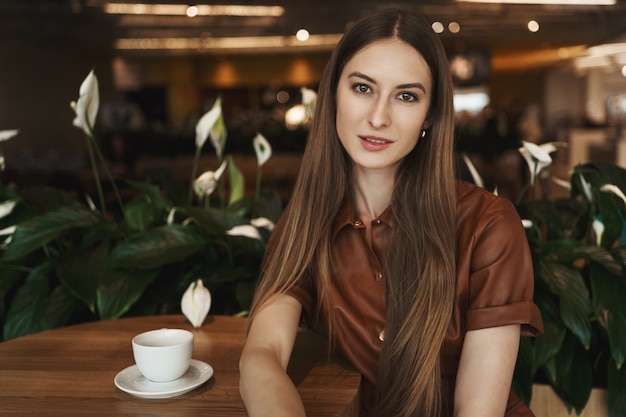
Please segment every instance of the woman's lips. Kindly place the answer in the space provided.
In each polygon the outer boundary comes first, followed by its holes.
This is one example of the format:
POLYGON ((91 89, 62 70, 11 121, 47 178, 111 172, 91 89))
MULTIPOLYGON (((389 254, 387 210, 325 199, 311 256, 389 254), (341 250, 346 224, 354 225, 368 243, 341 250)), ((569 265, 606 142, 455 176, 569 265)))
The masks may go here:
POLYGON ((380 151, 390 146, 394 142, 388 139, 374 136, 359 136, 362 147, 367 150, 374 151, 380 151))

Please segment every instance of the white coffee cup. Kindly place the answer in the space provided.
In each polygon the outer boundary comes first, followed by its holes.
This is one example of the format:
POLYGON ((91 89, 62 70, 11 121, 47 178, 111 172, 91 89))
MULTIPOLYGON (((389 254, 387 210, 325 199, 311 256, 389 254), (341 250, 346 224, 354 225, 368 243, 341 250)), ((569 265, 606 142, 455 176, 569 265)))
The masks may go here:
POLYGON ((175 380, 183 376, 189 367, 192 358, 193 348, 193 333, 187 330, 181 329, 170 329, 164 328, 162 329, 149 331, 136 335, 132 340, 132 346, 134 358, 139 371, 149 380, 157 382, 165 382, 175 380))

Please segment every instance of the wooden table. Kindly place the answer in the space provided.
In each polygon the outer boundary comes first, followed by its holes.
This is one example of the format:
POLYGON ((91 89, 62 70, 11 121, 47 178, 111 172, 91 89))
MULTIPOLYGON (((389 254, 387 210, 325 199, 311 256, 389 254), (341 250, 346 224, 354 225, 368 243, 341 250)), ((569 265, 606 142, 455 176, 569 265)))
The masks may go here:
MULTIPOLYGON (((42 332, 0 343, 0 416, 14 416, 45 417, 55 416, 72 417, 128 416, 215 417, 247 416, 237 387, 239 380, 238 363, 244 340, 244 319, 224 316, 209 316, 201 328, 194 330, 183 315, 128 318, 82 324, 42 332), (131 343, 132 337, 141 332, 164 327, 189 329, 195 333, 193 358, 210 364, 214 370, 214 376, 201 386, 185 394, 167 399, 147 399, 133 396, 115 387, 114 378, 118 372, 134 364, 131 343)), ((358 415, 360 375, 340 360, 326 361, 327 351, 325 339, 311 332, 300 330, 288 370, 302 397, 308 417, 321 416, 353 417, 358 415)))

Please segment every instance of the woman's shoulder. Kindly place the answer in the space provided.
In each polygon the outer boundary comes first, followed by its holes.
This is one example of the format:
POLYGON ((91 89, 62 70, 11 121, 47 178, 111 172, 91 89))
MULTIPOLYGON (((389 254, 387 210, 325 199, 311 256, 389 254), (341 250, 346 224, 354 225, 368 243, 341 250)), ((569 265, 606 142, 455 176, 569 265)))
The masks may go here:
POLYGON ((486 221, 497 218, 506 218, 516 222, 520 222, 519 216, 512 202, 507 198, 498 196, 476 185, 461 180, 457 180, 457 215, 460 221, 468 220, 470 219, 486 221))

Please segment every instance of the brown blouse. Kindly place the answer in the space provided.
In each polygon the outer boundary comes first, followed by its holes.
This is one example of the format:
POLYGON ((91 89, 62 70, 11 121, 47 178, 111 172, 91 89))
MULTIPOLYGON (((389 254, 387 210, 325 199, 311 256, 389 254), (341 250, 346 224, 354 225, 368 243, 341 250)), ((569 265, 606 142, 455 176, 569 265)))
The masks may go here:
MULTIPOLYGON (((471 330, 514 324, 521 324, 522 335, 533 337, 543 332, 542 316, 533 301, 534 274, 528 244, 519 216, 510 201, 496 196, 468 183, 458 182, 457 234, 457 278, 456 301, 452 319, 441 352, 442 376, 447 404, 452 404, 454 382, 459 362, 465 333, 471 330)), ((333 338, 336 349, 351 362, 364 378, 362 392, 362 416, 366 416, 372 404, 381 344, 380 335, 384 327, 386 305, 382 262, 394 224, 394 219, 390 208, 372 222, 372 250, 365 240, 365 225, 357 218, 350 200, 346 199, 345 205, 333 223, 331 258, 334 312, 333 338)), ((292 291, 292 295, 302 303, 305 317, 314 317, 315 301, 310 287, 306 284, 292 291)), ((508 401, 506 417, 526 417, 534 415, 512 391, 508 401)), ((327 312, 322 311, 321 317, 328 317, 327 312)), ((279 238, 275 232, 271 238, 279 238)))

